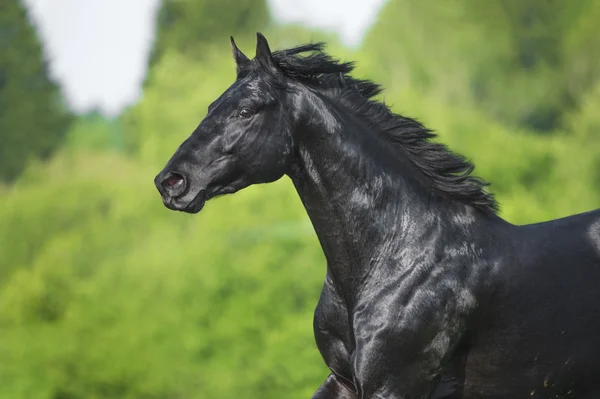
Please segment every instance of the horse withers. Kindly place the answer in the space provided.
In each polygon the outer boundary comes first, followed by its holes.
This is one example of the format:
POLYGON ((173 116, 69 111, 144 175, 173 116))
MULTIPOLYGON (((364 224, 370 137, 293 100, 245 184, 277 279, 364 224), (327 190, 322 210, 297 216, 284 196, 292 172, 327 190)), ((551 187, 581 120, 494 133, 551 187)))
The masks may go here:
POLYGON ((352 64, 336 61, 323 52, 322 42, 271 52, 266 39, 259 33, 255 59, 249 60, 231 40, 238 78, 209 108, 207 115, 154 180, 167 208, 195 214, 214 196, 235 192, 253 184, 273 182, 286 174, 292 181, 311 220, 327 260, 327 273, 314 318, 315 341, 331 373, 312 398, 316 399, 521 398, 600 398, 600 210, 525 227, 510 224, 496 214, 497 206, 484 181, 472 176, 473 164, 431 140, 435 135, 415 120, 394 114, 383 104, 372 99, 381 89, 370 81, 351 78, 352 64))

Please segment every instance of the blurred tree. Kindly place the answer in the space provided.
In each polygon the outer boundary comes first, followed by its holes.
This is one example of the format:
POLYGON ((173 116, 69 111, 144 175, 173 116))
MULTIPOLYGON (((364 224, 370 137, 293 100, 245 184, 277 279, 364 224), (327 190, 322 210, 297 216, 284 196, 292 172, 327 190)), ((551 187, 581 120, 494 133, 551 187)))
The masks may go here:
POLYGON ((24 6, 17 0, 5 0, 0 3, 0 180, 10 181, 17 177, 32 157, 47 158, 61 143, 72 121, 72 116, 65 108, 58 86, 48 78, 48 70, 41 46, 35 31, 29 20, 24 6))
POLYGON ((171 48, 189 56, 196 57, 200 56, 203 46, 213 41, 218 41, 226 45, 228 36, 262 29, 268 24, 270 17, 267 5, 265 0, 163 0, 162 6, 159 12, 155 42, 149 65, 154 65, 163 54, 166 48, 171 48))
POLYGON ((415 1, 407 0, 391 0, 381 12, 379 20, 367 37, 365 46, 377 60, 386 74, 431 91, 449 101, 469 99, 503 122, 541 131, 548 131, 561 127, 564 114, 578 104, 584 94, 600 78, 596 66, 600 60, 599 44, 600 30, 597 20, 600 15, 600 3, 593 0, 575 0, 568 2, 556 0, 456 0, 444 3, 432 0, 415 1))

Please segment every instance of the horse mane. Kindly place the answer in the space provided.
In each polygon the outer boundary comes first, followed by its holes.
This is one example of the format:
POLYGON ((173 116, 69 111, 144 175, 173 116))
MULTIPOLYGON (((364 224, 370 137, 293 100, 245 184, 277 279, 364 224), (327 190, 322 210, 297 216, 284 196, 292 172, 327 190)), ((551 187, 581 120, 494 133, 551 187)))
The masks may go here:
POLYGON ((338 101, 354 113, 364 118, 372 124, 381 132, 383 137, 393 143, 392 147, 404 155, 425 175, 432 181, 434 187, 449 197, 474 206, 486 212, 496 213, 498 209, 498 205, 493 195, 484 189, 490 184, 471 174, 476 166, 462 156, 451 152, 445 145, 431 141, 437 136, 433 131, 426 128, 416 120, 393 113, 386 104, 372 99, 383 91, 379 85, 368 80, 353 79, 349 74, 354 68, 354 62, 342 62, 331 57, 323 51, 325 43, 318 42, 272 52, 273 59, 286 76, 303 83, 323 93, 332 99, 338 101))

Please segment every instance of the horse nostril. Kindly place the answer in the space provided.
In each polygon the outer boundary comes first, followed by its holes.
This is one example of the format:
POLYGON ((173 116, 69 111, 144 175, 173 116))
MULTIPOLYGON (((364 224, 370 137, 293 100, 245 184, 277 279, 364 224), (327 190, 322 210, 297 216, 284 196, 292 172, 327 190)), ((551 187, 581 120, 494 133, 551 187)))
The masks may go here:
POLYGON ((181 174, 177 172, 169 172, 162 181, 161 185, 167 194, 168 193, 170 196, 175 197, 182 194, 186 187, 186 182, 185 177, 181 174))

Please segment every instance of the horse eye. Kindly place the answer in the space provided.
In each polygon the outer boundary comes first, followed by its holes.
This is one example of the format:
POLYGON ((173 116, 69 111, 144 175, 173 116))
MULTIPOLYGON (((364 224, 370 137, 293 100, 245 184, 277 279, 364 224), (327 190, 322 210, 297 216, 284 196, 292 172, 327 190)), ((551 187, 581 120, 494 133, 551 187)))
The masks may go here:
POLYGON ((251 110, 247 108, 242 108, 239 112, 239 116, 243 118, 250 118, 253 114, 251 110))

